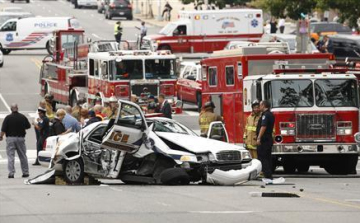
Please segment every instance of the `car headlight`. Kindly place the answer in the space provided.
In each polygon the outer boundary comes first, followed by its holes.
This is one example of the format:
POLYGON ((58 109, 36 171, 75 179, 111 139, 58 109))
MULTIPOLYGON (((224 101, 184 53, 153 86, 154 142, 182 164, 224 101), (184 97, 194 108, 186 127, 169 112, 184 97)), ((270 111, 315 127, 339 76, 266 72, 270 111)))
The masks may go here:
POLYGON ((252 158, 249 152, 250 151, 241 151, 241 155, 242 159, 251 159, 252 158))
POLYGON ((185 162, 196 162, 198 161, 195 155, 184 155, 180 157, 180 161, 185 162))

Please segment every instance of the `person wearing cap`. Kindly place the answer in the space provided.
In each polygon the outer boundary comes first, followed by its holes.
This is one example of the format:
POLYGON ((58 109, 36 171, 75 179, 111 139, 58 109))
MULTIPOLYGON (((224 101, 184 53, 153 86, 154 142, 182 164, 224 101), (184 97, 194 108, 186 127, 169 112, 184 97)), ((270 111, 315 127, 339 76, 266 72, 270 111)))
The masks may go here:
POLYGON ((260 105, 258 101, 257 100, 252 103, 252 113, 247 117, 246 122, 244 134, 243 139, 244 137, 244 143, 246 148, 250 153, 252 157, 257 159, 257 144, 256 140, 257 140, 256 130, 257 124, 260 118, 261 113, 260 110, 260 105))
POLYGON ((222 117, 221 116, 214 113, 215 104, 211 101, 209 101, 204 104, 203 111, 200 113, 199 118, 199 123, 201 132, 201 136, 206 137, 209 129, 210 123, 216 121, 223 121, 222 117))
POLYGON ((46 102, 46 115, 50 121, 51 120, 55 117, 53 116, 55 116, 53 106, 53 96, 49 94, 46 94, 44 98, 46 102))
POLYGON ((15 170, 15 150, 19 157, 21 165, 22 173, 23 173, 22 177, 28 177, 29 173, 28 160, 27 160, 25 140, 26 130, 32 128, 27 118, 22 114, 18 112, 18 108, 17 104, 11 104, 11 111, 12 113, 6 116, 2 124, 0 135, 0 141, 4 140, 3 139, 4 135, 6 136, 6 150, 8 162, 8 172, 9 170, 8 178, 14 178, 15 170))
POLYGON ((43 149, 43 145, 46 139, 49 135, 49 128, 50 130, 49 123, 50 123, 49 119, 46 115, 47 110, 42 108, 43 107, 39 107, 38 110, 39 119, 38 117, 37 122, 38 123, 33 122, 34 127, 39 131, 39 138, 37 142, 37 157, 35 163, 32 165, 40 165, 38 158, 38 153, 43 149))
POLYGON ((114 26, 114 34, 116 42, 120 44, 122 35, 122 31, 121 22, 119 21, 117 21, 114 26))
POLYGON ((98 122, 103 120, 99 117, 97 116, 96 115, 95 111, 91 110, 87 113, 89 114, 89 119, 84 127, 85 127, 93 123, 98 122))

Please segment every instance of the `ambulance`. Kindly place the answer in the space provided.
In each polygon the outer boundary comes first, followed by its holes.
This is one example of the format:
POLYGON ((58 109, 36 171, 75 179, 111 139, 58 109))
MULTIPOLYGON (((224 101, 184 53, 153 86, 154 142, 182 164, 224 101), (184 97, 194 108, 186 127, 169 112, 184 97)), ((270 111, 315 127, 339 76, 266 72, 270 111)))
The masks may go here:
POLYGON ((247 41, 258 42, 263 34, 263 19, 262 10, 258 9, 228 9, 230 10, 180 11, 179 15, 179 20, 169 23, 160 31, 158 35, 148 35, 143 38, 142 47, 143 49, 158 50, 170 50, 174 53, 193 53, 210 52, 223 49, 227 45, 229 41, 247 41))
POLYGON ((13 50, 47 49, 50 54, 51 52, 51 47, 50 41, 53 36, 52 34, 54 30, 65 29, 77 29, 81 26, 77 19, 70 17, 33 17, 35 18, 30 18, 10 19, 0 26, 0 49, 5 55, 10 53, 13 50))

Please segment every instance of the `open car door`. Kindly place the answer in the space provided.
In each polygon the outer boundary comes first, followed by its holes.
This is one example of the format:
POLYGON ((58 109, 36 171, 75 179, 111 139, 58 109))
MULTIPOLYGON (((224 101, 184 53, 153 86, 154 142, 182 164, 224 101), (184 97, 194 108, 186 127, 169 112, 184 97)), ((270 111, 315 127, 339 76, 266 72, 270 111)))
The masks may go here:
POLYGON ((117 115, 114 124, 109 128, 110 130, 106 134, 103 139, 101 147, 105 149, 124 151, 130 153, 135 153, 140 148, 141 144, 147 140, 149 131, 144 115, 140 108, 137 104, 128 101, 120 100, 118 102, 119 107, 117 115))
POLYGON ((223 123, 219 121, 214 121, 216 122, 211 122, 209 128, 207 135, 207 138, 213 139, 225 142, 228 142, 228 136, 227 132, 223 123))

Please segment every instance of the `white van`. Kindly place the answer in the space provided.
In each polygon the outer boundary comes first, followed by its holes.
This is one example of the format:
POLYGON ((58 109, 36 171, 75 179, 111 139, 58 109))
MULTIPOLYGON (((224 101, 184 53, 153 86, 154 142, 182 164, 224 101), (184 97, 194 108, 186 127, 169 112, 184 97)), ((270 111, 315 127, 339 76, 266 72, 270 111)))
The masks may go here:
POLYGON ((47 49, 50 54, 51 52, 51 48, 49 42, 53 35, 53 30, 66 29, 76 29, 80 28, 80 24, 76 19, 69 17, 36 17, 32 18, 10 19, 0 26, 0 49, 5 55, 10 53, 11 50, 19 50, 42 49, 47 49))

